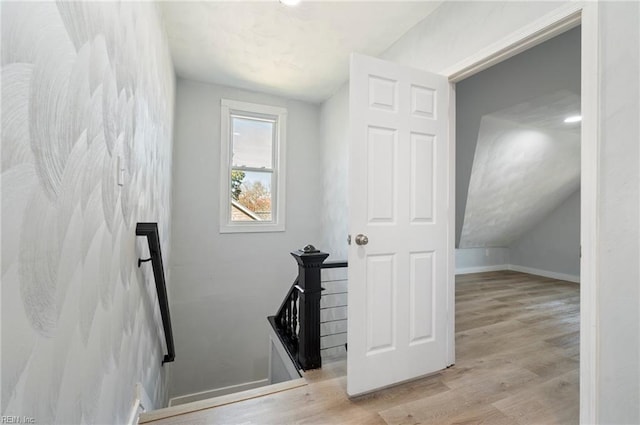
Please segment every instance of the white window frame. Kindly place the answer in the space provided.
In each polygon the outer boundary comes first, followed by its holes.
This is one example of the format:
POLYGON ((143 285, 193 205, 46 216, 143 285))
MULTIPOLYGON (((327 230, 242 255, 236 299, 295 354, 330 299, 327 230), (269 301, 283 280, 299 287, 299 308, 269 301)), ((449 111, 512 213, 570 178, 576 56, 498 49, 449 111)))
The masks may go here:
POLYGON ((285 231, 285 216, 286 148, 287 110, 284 108, 225 99, 221 99, 221 127, 220 186, 220 233, 278 232, 285 231), (273 174, 271 191, 272 197, 272 220, 267 222, 259 221, 231 221, 231 167, 233 138, 231 121, 232 115, 244 115, 248 117, 267 117, 275 120, 276 126, 272 149, 273 157, 272 174, 273 174))

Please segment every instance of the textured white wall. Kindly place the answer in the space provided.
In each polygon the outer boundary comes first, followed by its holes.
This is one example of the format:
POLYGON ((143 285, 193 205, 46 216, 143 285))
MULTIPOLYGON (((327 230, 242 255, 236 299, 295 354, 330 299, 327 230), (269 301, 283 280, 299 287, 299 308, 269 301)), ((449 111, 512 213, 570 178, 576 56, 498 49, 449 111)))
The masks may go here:
POLYGON ((135 267, 144 241, 136 240, 135 229, 137 221, 158 221, 165 258, 169 256, 173 102, 175 80, 165 35, 156 8, 149 3, 2 2, 2 148, 2 415, 27 415, 39 423, 125 423, 132 409, 135 384, 140 381, 158 408, 167 398, 167 369, 161 367, 163 333, 150 268, 135 267), (122 156, 125 169, 123 188, 116 184, 117 156, 122 156))
MULTIPOLYGON (((599 223, 598 278, 601 291, 598 298, 599 336, 597 343, 599 363, 598 377, 599 423, 640 423, 640 302, 640 279, 638 261, 640 257, 639 210, 639 180, 640 96, 639 91, 640 65, 640 3, 608 1, 599 3, 600 80, 601 144, 599 155, 600 169, 598 177, 599 201, 598 217, 599 223)), ((437 72, 443 70, 559 7, 563 3, 545 2, 446 2, 431 15, 411 30, 382 56, 386 59, 437 72)))
POLYGON ((349 159, 348 146, 349 102, 349 86, 346 82, 333 96, 322 104, 320 117, 321 139, 321 145, 323 197, 322 210, 322 238, 318 248, 330 254, 329 260, 347 260, 348 210, 348 163, 349 159))
POLYGON ((580 190, 578 189, 560 205, 509 246, 510 252, 510 263, 516 265, 557 273, 569 275, 579 278, 580 272, 580 190))
POLYGON ((307 103, 223 86, 194 82, 179 78, 177 83, 174 161, 172 263, 171 312, 175 327, 177 358, 172 365, 171 397, 267 379, 269 349, 267 316, 274 315, 297 274, 297 266, 290 252, 320 240, 322 187, 319 136, 319 106, 307 103), (288 109, 287 148, 287 183, 286 232, 219 234, 220 98, 284 107, 288 109))
POLYGON ((598 353, 600 362, 598 396, 600 401, 598 423, 607 424, 640 424, 640 273, 638 267, 640 256, 639 202, 640 198, 640 71, 640 2, 600 2, 600 57, 601 133, 599 191, 599 236, 598 267, 600 286, 598 297, 599 330, 598 353))
POLYGON ((580 186, 580 135, 572 133, 524 125, 499 118, 493 114, 482 117, 470 181, 464 220, 459 244, 461 248, 492 246, 508 246, 567 199, 580 186))
MULTIPOLYGON (((568 126, 560 120, 549 122, 552 115, 573 114, 579 111, 580 93, 580 28, 575 28, 472 76, 456 84, 456 246, 464 246, 462 231, 468 224, 465 216, 471 213, 486 219, 494 218, 486 214, 479 214, 475 211, 469 211, 468 204, 476 193, 469 190, 472 180, 478 177, 475 169, 477 148, 484 118, 490 114, 496 114, 501 118, 544 131, 553 130, 553 137, 563 140, 563 132, 574 130, 579 143, 579 125, 568 126)), ((535 169, 539 174, 536 179, 527 179, 531 183, 527 191, 510 189, 509 197, 513 200, 520 195, 528 196, 532 188, 537 192, 548 192, 551 187, 559 188, 557 180, 545 181, 539 175, 552 175, 553 170, 545 169, 545 162, 536 164, 535 169)), ((559 203, 549 203, 538 197, 537 202, 531 212, 539 217, 559 203)), ((578 152, 573 161, 568 162, 575 172, 574 187, 563 195, 568 195, 576 188, 579 181, 579 168, 580 156, 578 152)), ((518 178, 518 174, 532 169, 518 165, 511 178, 518 178)), ((530 144, 524 143, 523 155, 530 156, 526 162, 535 162, 535 157, 525 150, 530 144)), ((505 149, 492 152, 496 159, 504 160, 505 149)), ((508 208, 499 213, 513 214, 513 210, 508 208)), ((513 155, 516 161, 522 162, 523 156, 513 155)), ((534 223, 520 223, 525 229, 534 223)), ((491 167, 500 166, 494 162, 491 167)), ((501 221, 497 221, 499 231, 501 221)), ((517 203, 511 202, 511 207, 517 203)))

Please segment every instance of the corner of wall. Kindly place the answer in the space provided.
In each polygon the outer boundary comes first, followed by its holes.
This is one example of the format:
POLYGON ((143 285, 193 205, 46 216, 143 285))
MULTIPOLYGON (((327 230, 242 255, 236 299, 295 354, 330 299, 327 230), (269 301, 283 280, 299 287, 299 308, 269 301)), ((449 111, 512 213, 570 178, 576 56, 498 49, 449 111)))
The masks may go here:
POLYGON ((509 263, 509 249, 504 247, 478 247, 474 248, 459 248, 455 249, 455 262, 456 274, 463 274, 483 272, 503 270, 508 269, 509 263))
POLYGON ((341 260, 347 259, 348 209, 348 162, 349 84, 347 80, 334 95, 322 104, 321 113, 321 146, 323 195, 322 202, 322 242, 320 248, 330 254, 330 259, 341 260))

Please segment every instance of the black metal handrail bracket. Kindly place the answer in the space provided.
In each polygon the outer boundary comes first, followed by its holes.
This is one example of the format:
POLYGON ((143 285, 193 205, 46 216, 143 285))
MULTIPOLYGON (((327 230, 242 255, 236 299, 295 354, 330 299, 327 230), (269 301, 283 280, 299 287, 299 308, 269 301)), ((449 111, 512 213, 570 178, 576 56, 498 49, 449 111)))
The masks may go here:
POLYGON ((163 264, 157 223, 153 222, 138 222, 136 228, 136 236, 146 236, 151 257, 148 259, 138 259, 138 268, 144 262, 151 261, 152 265, 157 294, 165 336, 166 344, 168 353, 164 355, 162 364, 175 361, 175 349, 173 337, 165 278, 163 268, 163 264))

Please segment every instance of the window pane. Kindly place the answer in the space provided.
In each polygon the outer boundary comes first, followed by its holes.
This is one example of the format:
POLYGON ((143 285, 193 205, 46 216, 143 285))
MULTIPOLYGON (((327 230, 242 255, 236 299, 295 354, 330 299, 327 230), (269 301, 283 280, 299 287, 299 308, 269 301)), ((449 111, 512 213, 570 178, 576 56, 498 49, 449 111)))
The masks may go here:
POLYGON ((272 221, 272 178, 273 174, 270 172, 252 172, 240 170, 232 170, 231 179, 231 221, 272 221))
POLYGON ((274 122, 264 121, 248 118, 232 117, 233 143, 233 154, 232 165, 235 166, 261 168, 272 168, 272 151, 274 122))

